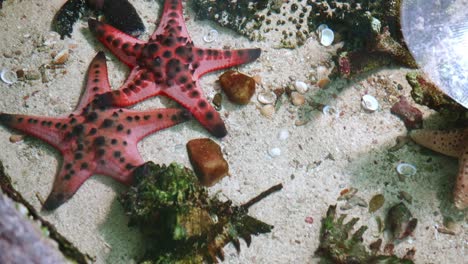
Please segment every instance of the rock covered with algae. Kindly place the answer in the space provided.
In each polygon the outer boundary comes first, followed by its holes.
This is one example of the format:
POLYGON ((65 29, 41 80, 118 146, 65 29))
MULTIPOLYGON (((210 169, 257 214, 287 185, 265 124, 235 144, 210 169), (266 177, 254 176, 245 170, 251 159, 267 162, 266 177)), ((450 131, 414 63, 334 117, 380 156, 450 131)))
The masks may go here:
POLYGON ((222 202, 215 197, 209 197, 206 189, 200 185, 193 171, 178 164, 173 163, 168 166, 148 162, 134 170, 135 180, 133 187, 125 194, 120 199, 130 219, 129 225, 138 226, 148 241, 144 263, 217 263, 219 259, 224 260, 223 246, 231 242, 239 252, 240 244, 239 239, 244 239, 250 245, 252 235, 256 235, 270 232, 273 227, 248 215, 248 207, 270 193, 281 188, 281 186, 276 186, 260 196, 241 206, 232 206, 231 201, 222 202))
POLYGON ((322 224, 320 234, 320 244, 315 254, 320 257, 320 263, 327 264, 329 263, 340 264, 370 263, 375 264, 410 264, 415 263, 410 259, 414 254, 414 250, 408 251, 405 257, 399 258, 393 255, 386 255, 378 254, 381 242, 381 240, 375 241, 379 243, 372 243, 370 247, 372 251, 368 251, 366 246, 362 243, 363 239, 362 236, 368 228, 367 226, 362 226, 352 234, 352 231, 359 218, 353 218, 345 223, 346 215, 340 215, 337 219, 336 212, 336 205, 329 207, 325 218, 322 219, 322 224))

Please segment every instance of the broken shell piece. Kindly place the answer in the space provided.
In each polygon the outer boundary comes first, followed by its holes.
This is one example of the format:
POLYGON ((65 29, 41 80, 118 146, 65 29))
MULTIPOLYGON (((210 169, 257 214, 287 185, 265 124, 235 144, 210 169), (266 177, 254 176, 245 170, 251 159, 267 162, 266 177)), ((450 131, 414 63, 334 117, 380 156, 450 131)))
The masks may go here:
POLYGON ((273 158, 276 157, 280 156, 281 154, 281 149, 276 147, 274 148, 273 148, 268 151, 268 155, 273 158))
POLYGON ((361 102, 362 107, 367 111, 371 112, 375 112, 378 109, 379 105, 379 104, 376 98, 371 95, 367 94, 362 97, 361 102))
POLYGON ((403 176, 410 177, 416 174, 417 170, 417 168, 413 165, 406 163, 401 163, 397 165, 396 169, 398 174, 403 176))
POLYGON ((68 62, 69 56, 69 50, 67 49, 63 49, 54 57, 52 62, 55 64, 64 64, 67 60, 68 62))
POLYGON ((212 140, 207 138, 201 138, 199 139, 190 140, 187 144, 187 149, 189 158, 192 165, 196 174, 199 178, 202 185, 207 186, 212 186, 228 174, 229 169, 228 164, 224 158, 222 154, 220 146, 212 140))
POLYGON ((282 129, 278 134, 278 139, 282 140, 283 141, 289 138, 289 131, 286 129, 282 129))
POLYGON ((298 92, 292 92, 291 95, 291 103, 292 101, 293 105, 298 106, 303 105, 305 102, 305 96, 298 92))
POLYGON ((276 102, 277 98, 276 94, 274 92, 270 91, 266 91, 258 94, 257 99, 260 103, 265 104, 273 104, 276 102))
POLYGON ((322 111, 324 115, 334 116, 334 117, 338 118, 339 116, 339 110, 336 108, 332 106, 327 105, 323 107, 322 111))
POLYGON ((255 88, 256 84, 252 77, 246 75, 237 71, 229 70, 221 75, 219 78, 220 84, 224 92, 227 96, 230 101, 237 104, 244 105, 249 103, 251 98, 255 92, 255 88))
POLYGON ((323 30, 328 28, 328 25, 324 24, 320 24, 317 28, 316 32, 317 30, 317 34, 318 32, 320 35, 321 30, 322 32, 323 30))
POLYGON ((0 74, 0 79, 1 77, 2 81, 8 84, 12 84, 16 82, 18 78, 15 72, 7 69, 3 69, 0 74))
POLYGON ((324 77, 326 78, 321 79, 317 82, 317 86, 322 89, 326 88, 330 82, 330 79, 328 77, 324 77))
POLYGON ((306 93, 308 89, 308 88, 307 84, 301 81, 295 81, 295 85, 296 91, 302 94, 306 93))
POLYGON ((264 105, 260 110, 261 114, 266 117, 269 118, 271 118, 275 112, 275 109, 273 105, 269 104, 268 105, 264 105))
POLYGON ((333 43, 334 39, 334 33, 331 29, 327 28, 326 28, 322 30, 319 35, 320 39, 320 43, 324 46, 329 46, 333 43))
POLYGON ((210 43, 216 41, 218 37, 219 34, 217 30, 212 29, 212 30, 209 31, 208 34, 203 37, 203 39, 206 43, 210 43))

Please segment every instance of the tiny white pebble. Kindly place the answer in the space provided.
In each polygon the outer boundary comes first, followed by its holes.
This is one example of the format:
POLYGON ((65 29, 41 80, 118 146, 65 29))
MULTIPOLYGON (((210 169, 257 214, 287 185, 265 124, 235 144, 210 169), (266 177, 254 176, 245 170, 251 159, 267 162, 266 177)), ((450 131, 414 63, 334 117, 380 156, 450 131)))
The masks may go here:
POLYGON ((286 129, 282 129, 278 134, 278 139, 282 140, 283 141, 289 138, 289 131, 286 129))
POLYGON ((327 28, 320 31, 320 43, 324 46, 329 46, 333 43, 334 39, 334 33, 331 29, 327 28))
POLYGON ((268 152, 269 156, 273 158, 276 157, 280 156, 281 154, 281 149, 276 147, 271 149, 268 152))
POLYGON ((295 85, 296 91, 297 91, 302 94, 306 93, 308 89, 308 88, 307 84, 301 81, 295 81, 295 85))
POLYGON ((361 100, 361 104, 364 109, 368 111, 373 112, 377 110, 379 106, 379 104, 376 98, 371 95, 367 94, 363 96, 361 100))

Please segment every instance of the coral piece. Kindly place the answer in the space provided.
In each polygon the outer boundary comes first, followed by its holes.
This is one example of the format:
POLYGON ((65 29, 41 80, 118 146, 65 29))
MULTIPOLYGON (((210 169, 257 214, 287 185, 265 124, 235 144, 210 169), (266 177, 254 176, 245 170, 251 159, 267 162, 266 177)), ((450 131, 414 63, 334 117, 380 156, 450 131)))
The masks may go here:
POLYGON ((170 97, 189 110, 196 119, 211 133, 217 137, 224 137, 227 133, 224 123, 219 114, 203 96, 203 92, 198 83, 199 78, 209 72, 216 70, 246 63, 253 61, 260 56, 260 49, 221 50, 215 49, 205 49, 195 47, 188 34, 183 16, 181 0, 165 0, 163 14, 158 26, 148 41, 136 39, 108 25, 92 19, 89 20, 89 27, 101 42, 106 46, 122 61, 129 66, 132 70, 126 82, 119 90, 110 92, 100 96, 99 105, 130 106, 151 96, 162 95, 170 97))
POLYGON ((402 202, 390 208, 387 214, 386 221, 386 226, 390 231, 394 239, 404 239, 412 234, 416 227, 418 222, 416 218, 413 218, 411 213, 404 203, 402 202))
POLYGON ((228 164, 224 158, 219 145, 212 140, 208 138, 202 138, 200 139, 196 139, 190 140, 187 144, 187 149, 190 161, 193 167, 195 172, 199 178, 200 182, 205 186, 212 186, 222 179, 225 176, 229 173, 229 169, 228 164))
POLYGON ((402 119, 407 129, 414 129, 421 128, 422 126, 422 112, 418 109, 409 104, 407 100, 404 96, 400 96, 400 101, 394 104, 391 109, 391 113, 396 115, 402 119))
POLYGON ((468 119, 468 111, 462 106, 445 94, 433 83, 426 78, 423 74, 416 72, 410 72, 405 76, 408 82, 412 88, 411 95, 415 102, 419 104, 428 106, 430 108, 435 110, 448 117, 452 120, 464 120, 468 119))
POLYGON ((52 26, 53 30, 60 34, 63 39, 66 36, 70 37, 73 30, 73 25, 85 11, 89 7, 104 15, 104 20, 108 23, 126 33, 134 36, 138 36, 146 30, 141 19, 138 15, 134 7, 126 0, 67 0, 65 3, 56 14, 52 22, 52 26))
POLYGON ((0 124, 16 129, 45 141, 61 152, 63 156, 63 163, 55 179, 52 191, 43 206, 47 210, 53 210, 71 198, 81 185, 94 174, 100 174, 109 176, 125 184, 131 184, 133 169, 143 163, 137 149, 137 143, 146 136, 152 133, 187 120, 188 115, 184 110, 176 109, 159 109, 147 111, 135 111, 110 107, 95 108, 91 102, 95 99, 96 94, 111 91, 107 77, 107 68, 104 53, 100 52, 93 60, 88 70, 87 84, 84 92, 75 110, 69 115, 62 117, 45 117, 0 113, 0 124))
POLYGON ((239 252, 240 244, 239 239, 244 239, 249 246, 251 242, 251 236, 270 232, 273 227, 248 215, 248 208, 268 195, 281 189, 282 185, 277 185, 241 206, 232 206, 230 201, 222 202, 215 197, 213 198, 208 197, 207 190, 201 186, 193 172, 189 169, 174 163, 168 166, 162 166, 149 162, 134 170, 135 180, 134 187, 121 197, 121 201, 130 218, 130 225, 137 225, 148 240, 147 254, 144 263, 217 263, 219 258, 223 261, 224 255, 222 248, 231 241, 239 252))
POLYGON ((224 92, 227 96, 230 101, 237 104, 244 105, 249 103, 251 98, 255 92, 255 88, 256 84, 253 78, 251 77, 236 71, 231 70, 222 74, 219 78, 220 84, 224 92))
POLYGON ((352 234, 350 233, 356 223, 358 222, 359 218, 352 218, 349 222, 345 223, 344 222, 346 215, 342 215, 336 220, 336 206, 329 206, 326 217, 322 219, 322 225, 320 233, 320 244, 315 254, 321 258, 321 263, 334 263, 338 264, 361 263, 380 263, 409 264, 414 263, 410 258, 414 254, 414 250, 410 250, 406 256, 402 259, 392 255, 389 256, 377 254, 380 247, 380 243, 373 243, 372 246, 373 251, 370 253, 366 250, 366 246, 362 242, 362 236, 367 229, 367 226, 362 226, 352 234))
POLYGON ((311 8, 307 0, 291 1, 276 0, 270 1, 265 0, 255 1, 247 0, 227 1, 195 0, 192 3, 198 19, 208 19, 214 21, 224 27, 230 28, 251 39, 260 40, 266 38, 277 44, 278 47, 290 48, 294 48, 303 44, 309 35, 308 17, 311 12, 311 8), (281 34, 276 33, 281 32, 281 34))
POLYGON ((459 170, 454 190, 454 204, 458 209, 462 210, 468 207, 468 129, 464 129, 461 129, 448 131, 426 130, 414 130, 410 133, 410 137, 417 143, 430 149, 448 156, 459 158, 459 170))

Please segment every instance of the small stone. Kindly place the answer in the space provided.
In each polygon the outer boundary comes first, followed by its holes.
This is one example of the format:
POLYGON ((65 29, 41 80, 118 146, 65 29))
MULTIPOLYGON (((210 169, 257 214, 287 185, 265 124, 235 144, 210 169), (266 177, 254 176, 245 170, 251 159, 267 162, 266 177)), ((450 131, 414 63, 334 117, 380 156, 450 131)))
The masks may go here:
POLYGON ((187 149, 189 158, 195 172, 199 178, 202 185, 207 186, 212 186, 220 180, 229 173, 229 169, 228 164, 224 158, 222 154, 220 146, 212 140, 207 138, 202 138, 190 140, 187 144, 187 149))
POLYGON ((309 216, 305 218, 305 222, 309 224, 313 224, 313 222, 314 222, 312 217, 309 216))
POLYGON ((277 98, 276 94, 274 92, 270 91, 265 91, 258 94, 257 99, 260 103, 265 104, 273 104, 276 102, 277 98))
POLYGON ((292 92, 291 95, 291 103, 292 101, 293 105, 298 106, 303 105, 305 103, 305 99, 304 95, 303 95, 298 92, 292 92))
POLYGON ((41 77, 41 75, 39 71, 35 70, 27 70, 25 73, 25 79, 28 80, 39 80, 41 77))
POLYGON ((64 64, 67 60, 68 62, 69 56, 69 50, 67 49, 63 49, 56 55, 54 57, 52 62, 55 64, 64 64))
POLYGON ((362 97, 361 102, 362 107, 367 111, 371 112, 375 112, 378 109, 379 105, 379 104, 376 98, 368 94, 367 94, 362 97))
POLYGON ((276 147, 274 148, 273 148, 268 151, 268 155, 273 158, 277 157, 281 155, 281 149, 276 147))
POLYGON ((268 118, 271 118, 275 112, 275 109, 273 105, 269 104, 267 105, 265 105, 261 107, 260 111, 262 115, 268 118))
POLYGON ((308 87, 307 84, 301 81, 295 81, 295 85, 296 91, 302 94, 304 94, 308 91, 308 87))
POLYGON ((16 143, 20 142, 24 139, 24 135, 11 135, 9 139, 10 142, 12 143, 16 143))
POLYGON ((324 77, 326 78, 321 79, 317 82, 317 86, 322 89, 326 88, 330 82, 330 79, 328 77, 324 77))
POLYGON ((255 80, 251 77, 236 71, 230 70, 221 75, 219 79, 222 88, 225 93, 230 101, 237 104, 244 105, 249 103, 251 98, 255 92, 255 80))
POLYGON ((216 93, 215 96, 214 96, 212 101, 214 105, 216 110, 220 110, 222 105, 222 94, 220 93, 216 93))
POLYGON ((17 77, 19 78, 23 78, 25 75, 25 73, 23 69, 18 69, 16 72, 17 77))

